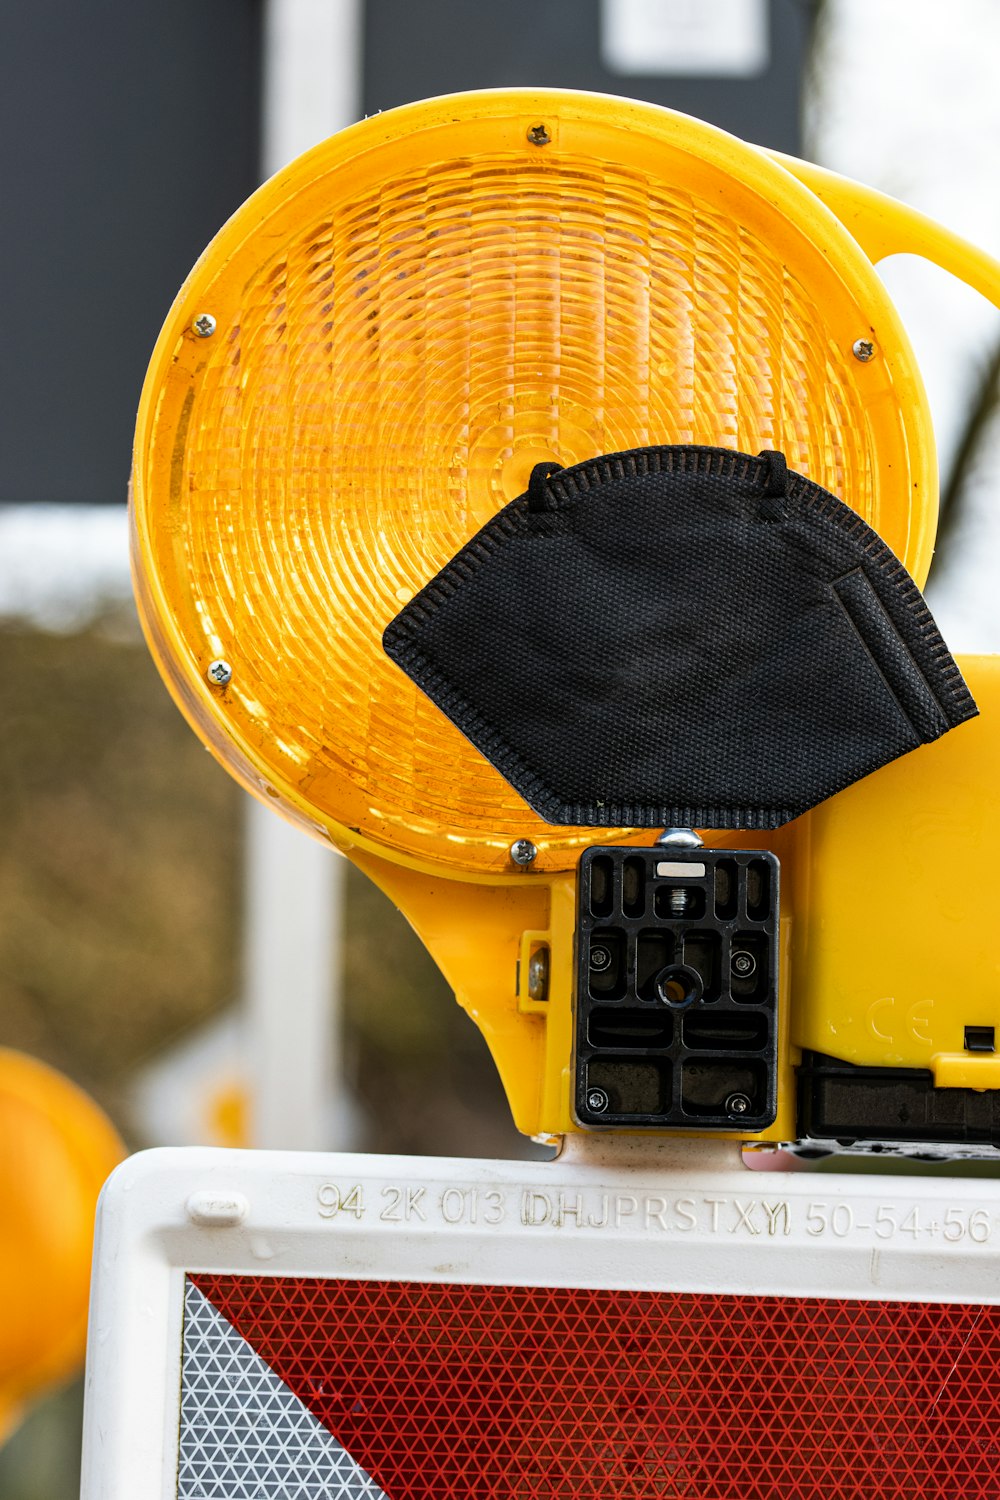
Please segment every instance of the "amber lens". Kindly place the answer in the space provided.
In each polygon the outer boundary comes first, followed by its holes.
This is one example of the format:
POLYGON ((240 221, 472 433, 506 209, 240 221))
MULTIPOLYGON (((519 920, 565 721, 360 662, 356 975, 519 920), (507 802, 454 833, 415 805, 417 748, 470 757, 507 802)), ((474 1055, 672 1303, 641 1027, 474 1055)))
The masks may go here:
POLYGON ((355 839, 413 861, 500 872, 514 838, 531 838, 549 868, 568 865, 593 833, 547 826, 381 652, 381 632, 395 613, 501 505, 524 490, 532 465, 547 457, 565 464, 646 443, 708 443, 750 451, 779 447, 793 467, 847 499, 912 566, 927 539, 925 492, 933 462, 899 392, 916 381, 911 358, 870 265, 812 195, 755 150, 669 112, 600 97, 509 93, 436 101, 373 119, 335 138, 265 186, 219 234, 183 291, 154 355, 140 416, 135 469, 136 568, 143 615, 162 668, 199 731, 242 780, 342 843, 355 839), (859 363, 851 344, 878 319, 878 359, 859 363), (219 690, 204 675, 214 657, 232 664, 232 682, 219 690), (191 324, 203 312, 216 318, 215 332, 200 338, 191 324))

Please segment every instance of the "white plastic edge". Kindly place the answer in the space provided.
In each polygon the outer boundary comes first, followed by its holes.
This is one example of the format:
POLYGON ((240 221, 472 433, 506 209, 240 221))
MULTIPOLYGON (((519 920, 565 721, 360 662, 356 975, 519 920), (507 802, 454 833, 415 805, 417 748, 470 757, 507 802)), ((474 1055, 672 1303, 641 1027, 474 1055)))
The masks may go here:
POLYGON ((748 1172, 692 1142, 668 1152, 618 1141, 585 1146, 595 1159, 544 1163, 169 1148, 138 1154, 119 1167, 104 1189, 98 1213, 87 1371, 81 1500, 175 1500, 183 1284, 186 1271, 380 1278, 466 1283, 571 1286, 977 1303, 1000 1301, 1000 1181, 748 1172))

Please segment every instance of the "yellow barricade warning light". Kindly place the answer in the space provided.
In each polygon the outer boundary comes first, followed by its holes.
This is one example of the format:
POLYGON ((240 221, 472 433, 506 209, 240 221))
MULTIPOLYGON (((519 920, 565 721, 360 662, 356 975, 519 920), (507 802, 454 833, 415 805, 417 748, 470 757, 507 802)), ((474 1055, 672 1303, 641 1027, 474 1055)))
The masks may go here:
MULTIPOLYGON (((869 257, 907 248, 938 258, 981 287, 994 273, 985 259, 878 196, 760 151, 696 121, 642 103, 572 92, 523 90, 460 95, 393 110, 339 133, 266 183, 217 235, 185 283, 159 339, 144 387, 136 436, 132 513, 135 580, 146 634, 173 695, 203 740, 247 788, 349 855, 401 904, 492 1045, 520 1128, 530 1132, 574 1129, 570 1098, 576 866, 595 831, 546 824, 381 650, 385 625, 497 511, 526 489, 532 467, 549 458, 563 465, 648 444, 706 444, 749 453, 780 448, 793 468, 854 506, 922 584, 933 549, 938 487, 927 405, 914 355, 869 257)), ((767 1137, 792 1135, 791 1052, 782 1041, 779 1117, 767 1137)), ((602 843, 650 843, 649 831, 601 830, 602 843)), ((760 842, 791 855, 798 826, 760 842)))
POLYGON ((101 1185, 127 1153, 106 1116, 89 1097, 60 1073, 23 1054, 0 1048, 0 1194, 4 1207, 4 1233, 0 1240, 0 1280, 6 1299, 0 1324, 0 1441, 9 1433, 33 1398, 70 1377, 82 1366, 85 1349, 94 1213, 101 1185))
POLYGON ((371 119, 321 145, 264 186, 219 234, 193 272, 162 333, 144 391, 137 440, 133 520, 141 607, 161 664, 194 724, 249 786, 333 837, 425 865, 484 874, 509 873, 508 846, 523 835, 539 847, 539 868, 566 869, 593 834, 546 826, 381 653, 381 632, 402 605, 506 502, 524 491, 533 464, 550 456, 565 464, 651 442, 782 448, 791 466, 853 500, 915 574, 927 572, 935 522, 934 462, 919 375, 893 310, 864 255, 821 203, 764 155, 708 127, 652 107, 584 95, 497 93, 424 103, 371 119), (862 363, 851 350, 860 337, 876 341, 879 357, 862 363), (207 673, 216 658, 232 666, 232 679, 216 687, 207 673))

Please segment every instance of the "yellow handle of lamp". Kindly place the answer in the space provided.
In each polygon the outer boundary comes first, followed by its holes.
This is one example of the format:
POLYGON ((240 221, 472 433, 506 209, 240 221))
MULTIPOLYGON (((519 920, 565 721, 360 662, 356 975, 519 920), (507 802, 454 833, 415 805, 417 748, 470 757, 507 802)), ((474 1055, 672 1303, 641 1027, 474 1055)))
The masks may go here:
POLYGON ((777 152, 767 154, 794 175, 833 211, 873 262, 898 253, 916 254, 936 264, 969 285, 1000 309, 1000 262, 924 214, 876 190, 821 167, 777 152))

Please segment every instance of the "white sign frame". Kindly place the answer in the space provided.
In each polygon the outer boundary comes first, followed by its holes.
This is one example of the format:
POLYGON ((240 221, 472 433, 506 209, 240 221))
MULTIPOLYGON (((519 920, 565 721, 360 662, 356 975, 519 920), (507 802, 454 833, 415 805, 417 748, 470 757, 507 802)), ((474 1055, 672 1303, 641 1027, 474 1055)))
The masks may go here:
POLYGON ((186 1272, 361 1277, 494 1285, 572 1286, 719 1293, 987 1303, 1000 1302, 1000 1180, 757 1172, 731 1165, 733 1152, 690 1141, 659 1150, 645 1142, 574 1142, 575 1161, 519 1162, 205 1149, 163 1149, 137 1154, 119 1167, 104 1190, 98 1216, 87 1371, 82 1500, 176 1500, 182 1310, 186 1272))

